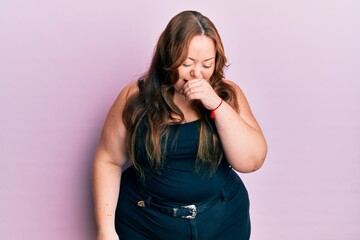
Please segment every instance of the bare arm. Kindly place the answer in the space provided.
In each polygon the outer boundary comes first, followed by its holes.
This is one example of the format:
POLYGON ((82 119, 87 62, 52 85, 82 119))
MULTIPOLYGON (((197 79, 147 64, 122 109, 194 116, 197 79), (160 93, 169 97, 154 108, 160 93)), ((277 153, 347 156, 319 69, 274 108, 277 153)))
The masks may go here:
POLYGON ((115 217, 115 213, 120 187, 120 182, 122 169, 127 160, 126 148, 125 147, 126 129, 122 120, 122 114, 127 97, 130 91, 131 85, 123 89, 112 106, 106 118, 94 159, 93 170, 93 188, 95 208, 96 220, 98 228, 98 240, 110 240, 118 239, 116 234, 114 221, 115 217))
MULTIPOLYGON (((267 144, 259 125, 252 113, 250 107, 242 90, 234 83, 230 81, 225 81, 233 86, 237 94, 237 100, 239 104, 239 112, 235 111, 231 106, 224 102, 215 110, 215 122, 221 141, 224 152, 229 163, 234 169, 240 172, 251 172, 255 171, 261 167, 265 159, 267 151, 267 144)), ((221 101, 221 99, 207 81, 203 79, 193 79, 184 84, 183 93, 189 101, 190 100, 199 99, 205 107, 210 110, 216 108, 221 101)))
POLYGON ((255 171, 261 167, 265 159, 267 151, 267 144, 260 127, 252 113, 245 96, 240 88, 234 83, 228 81, 235 89, 237 93, 237 100, 239 104, 239 113, 235 111, 225 101, 215 112, 215 122, 222 144, 225 154, 230 165, 236 170, 240 172, 250 172, 255 171))

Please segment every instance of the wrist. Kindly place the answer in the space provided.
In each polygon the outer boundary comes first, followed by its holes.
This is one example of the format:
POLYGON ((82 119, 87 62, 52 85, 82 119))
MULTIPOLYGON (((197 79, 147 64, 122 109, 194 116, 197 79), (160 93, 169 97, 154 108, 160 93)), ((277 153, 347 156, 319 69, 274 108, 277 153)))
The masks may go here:
POLYGON ((97 240, 119 240, 119 236, 118 236, 116 231, 114 230, 110 232, 98 232, 97 236, 97 240))
POLYGON ((107 224, 109 225, 99 226, 98 227, 98 234, 106 234, 111 233, 116 231, 115 229, 115 225, 113 224, 107 224))
POLYGON ((221 99, 220 102, 216 107, 211 110, 209 111, 211 111, 210 116, 210 118, 214 119, 215 117, 215 111, 222 105, 223 101, 223 99, 221 99))

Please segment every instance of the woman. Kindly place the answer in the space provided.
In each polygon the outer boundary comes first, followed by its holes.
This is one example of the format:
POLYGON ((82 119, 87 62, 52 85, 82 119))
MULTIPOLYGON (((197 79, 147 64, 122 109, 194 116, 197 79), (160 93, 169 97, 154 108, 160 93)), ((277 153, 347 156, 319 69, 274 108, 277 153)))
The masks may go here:
POLYGON ((206 17, 196 11, 184 11, 173 17, 159 38, 149 70, 138 82, 130 84, 123 89, 111 108, 106 119, 94 161, 94 193, 96 216, 98 227, 98 240, 131 239, 173 239, 250 239, 249 201, 247 191, 239 177, 234 170, 245 173, 255 171, 261 167, 265 159, 267 148, 265 139, 242 91, 235 83, 224 79, 224 70, 226 59, 220 37, 213 23, 206 17), (129 161, 131 166, 125 170, 125 165, 129 161))

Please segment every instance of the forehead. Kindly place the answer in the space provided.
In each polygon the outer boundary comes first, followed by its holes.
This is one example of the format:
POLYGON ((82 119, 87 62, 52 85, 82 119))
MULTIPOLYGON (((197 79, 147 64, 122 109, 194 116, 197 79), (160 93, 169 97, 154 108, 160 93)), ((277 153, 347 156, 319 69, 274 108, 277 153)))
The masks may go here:
POLYGON ((200 36, 196 36, 190 41, 188 51, 188 57, 199 60, 215 57, 216 52, 215 47, 214 41, 210 38, 204 35, 200 36))

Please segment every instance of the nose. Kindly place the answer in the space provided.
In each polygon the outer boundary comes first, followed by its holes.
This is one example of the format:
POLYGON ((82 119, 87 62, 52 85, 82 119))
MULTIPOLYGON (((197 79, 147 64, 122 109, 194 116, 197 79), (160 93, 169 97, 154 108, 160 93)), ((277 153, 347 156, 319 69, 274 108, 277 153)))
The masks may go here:
POLYGON ((197 66, 194 66, 192 70, 190 72, 191 76, 195 78, 200 78, 201 76, 201 68, 197 66))

